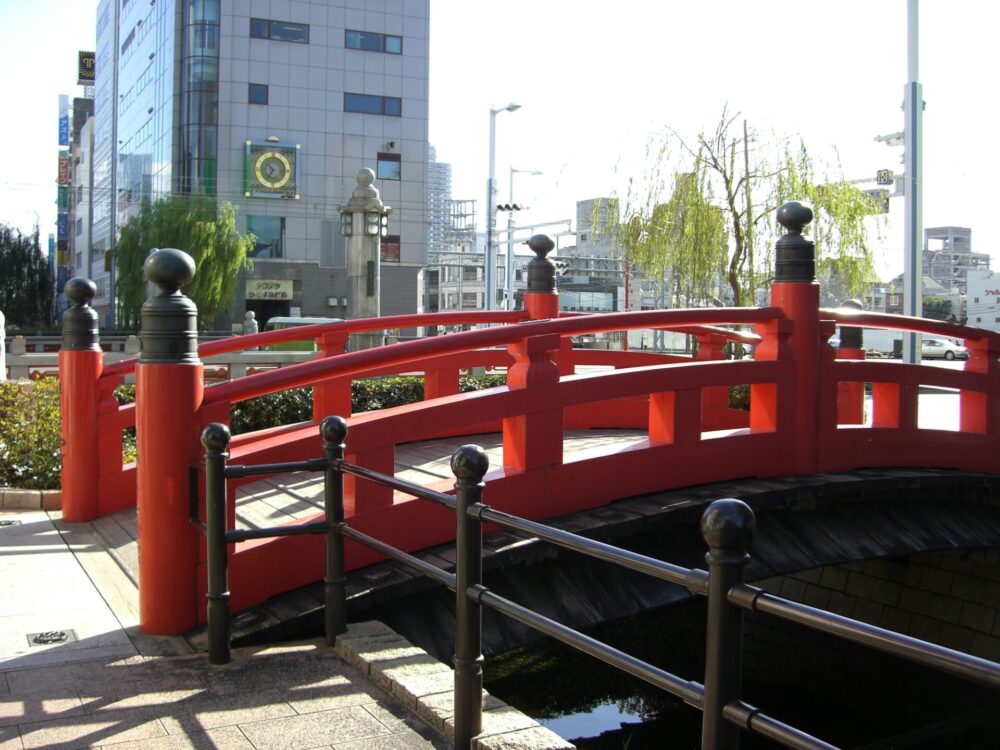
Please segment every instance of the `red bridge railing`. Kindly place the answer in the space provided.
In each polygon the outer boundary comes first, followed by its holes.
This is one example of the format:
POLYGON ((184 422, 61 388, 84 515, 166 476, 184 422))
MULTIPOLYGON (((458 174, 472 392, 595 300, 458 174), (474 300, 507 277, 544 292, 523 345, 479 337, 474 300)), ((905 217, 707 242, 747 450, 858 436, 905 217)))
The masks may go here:
MULTIPOLYGON (((188 471, 200 456, 199 432, 210 422, 228 423, 231 403, 308 384, 314 388, 314 422, 239 436, 230 447, 233 461, 262 463, 293 460, 317 448, 316 420, 331 413, 349 417, 351 379, 398 372, 424 372, 426 398, 420 403, 351 416, 350 461, 391 476, 398 444, 452 435, 503 432, 503 462, 489 476, 490 505, 535 520, 646 492, 731 478, 847 470, 867 466, 936 466, 992 472, 1000 431, 997 369, 1000 336, 987 331, 926 320, 820 308, 810 243, 800 236, 812 213, 797 204, 785 204, 778 217, 790 232, 779 241, 770 308, 719 308, 560 316, 547 237, 536 240, 524 311, 399 316, 266 333, 197 345, 194 307, 178 290, 194 271, 184 253, 163 251, 151 257, 146 272, 162 291, 144 307, 143 355, 102 370, 89 324, 86 280, 70 282, 68 295, 74 302, 62 358, 65 401, 84 405, 64 410, 64 512, 68 520, 85 520, 138 500, 140 545, 140 620, 149 633, 183 633, 205 616, 198 584, 204 554, 188 519, 188 471), (962 372, 866 360, 861 345, 833 350, 827 343, 838 324, 911 330, 965 339, 971 355, 962 372), (313 336, 320 350, 315 360, 204 388, 199 356, 313 336), (645 328, 684 330, 698 338, 699 352, 693 357, 573 349, 574 335, 645 328), (624 426, 646 431, 645 439, 616 452, 563 457, 564 430, 624 426), (960 429, 951 433, 919 428, 917 395, 922 384, 960 391, 960 429), (350 333, 388 328, 486 324, 493 326, 357 351, 344 351, 350 333), (459 394, 458 370, 481 365, 507 367, 507 386, 459 394), (112 404, 114 386, 134 367, 138 399, 135 408, 112 404), (137 426, 139 468, 121 465, 121 428, 137 426), (754 359, 726 360, 722 348, 728 339, 755 345, 754 359), (731 385, 749 386, 750 411, 730 410, 727 396, 731 385), (872 382, 872 427, 864 427, 864 389, 872 382), (611 365, 613 370, 576 372, 581 365, 611 365), (751 327, 756 334, 739 333, 720 326, 751 327)), ((233 605, 238 609, 322 576, 322 547, 309 538, 246 542, 232 549, 233 605)), ((345 500, 354 526, 416 549, 448 540, 448 523, 387 489, 348 481, 345 500)), ((373 562, 372 554, 356 549, 349 552, 349 567, 373 562)))

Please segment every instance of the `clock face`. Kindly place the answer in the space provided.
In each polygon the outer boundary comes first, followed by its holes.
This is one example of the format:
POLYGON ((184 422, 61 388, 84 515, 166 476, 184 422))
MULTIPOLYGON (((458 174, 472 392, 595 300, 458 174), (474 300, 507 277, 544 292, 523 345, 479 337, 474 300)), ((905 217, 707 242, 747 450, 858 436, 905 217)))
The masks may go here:
POLYGON ((297 167, 298 147, 282 145, 276 143, 258 144, 247 142, 246 179, 246 187, 245 194, 249 197, 276 197, 297 199, 297 167))
POLYGON ((290 179, 292 173, 291 166, 288 160, 283 154, 271 151, 267 151, 260 154, 257 158, 255 166, 255 175, 262 186, 270 188, 278 189, 286 185, 290 179))

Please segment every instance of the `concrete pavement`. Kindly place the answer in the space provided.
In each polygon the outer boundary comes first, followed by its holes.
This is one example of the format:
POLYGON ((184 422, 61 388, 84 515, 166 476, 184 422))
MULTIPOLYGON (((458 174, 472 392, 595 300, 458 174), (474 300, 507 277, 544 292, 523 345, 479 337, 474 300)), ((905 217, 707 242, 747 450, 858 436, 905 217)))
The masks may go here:
MULTIPOLYGON (((127 584, 110 594, 95 587, 91 577, 97 559, 109 557, 104 550, 91 549, 84 536, 68 546, 59 528, 72 540, 74 525, 62 525, 56 512, 0 513, 0 750, 19 750, 106 747, 118 750, 304 750, 312 747, 339 750, 437 749, 451 747, 453 671, 378 622, 353 624, 332 650, 319 641, 235 649, 231 665, 211 667, 204 654, 182 654, 187 647, 181 639, 146 636, 130 621, 132 609, 115 600, 129 597, 127 584)), ((565 750, 573 747, 512 708, 485 694, 484 731, 474 744, 483 750, 510 748, 565 750)))

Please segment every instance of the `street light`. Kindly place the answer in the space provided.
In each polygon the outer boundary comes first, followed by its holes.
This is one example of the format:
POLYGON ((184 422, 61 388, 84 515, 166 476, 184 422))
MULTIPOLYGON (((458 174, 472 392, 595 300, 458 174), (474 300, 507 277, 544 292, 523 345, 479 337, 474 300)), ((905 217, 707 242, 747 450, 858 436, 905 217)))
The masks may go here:
MULTIPOLYGON (((514 309, 514 289, 513 285, 514 263, 513 237, 514 225, 514 213, 515 207, 508 211, 508 224, 507 247, 505 281, 504 285, 507 310, 514 309)), ((538 176, 544 173, 536 170, 522 170, 511 167, 509 183, 509 205, 514 207, 513 186, 514 174, 523 173, 533 176, 538 176)))
POLYGON ((495 218, 495 185, 495 122, 497 114, 504 111, 511 112, 519 109, 521 105, 512 102, 504 107, 496 109, 490 108, 489 155, 489 169, 488 174, 486 216, 487 224, 485 256, 485 310, 491 310, 495 309, 495 277, 496 269, 495 254, 493 244, 493 229, 495 218))

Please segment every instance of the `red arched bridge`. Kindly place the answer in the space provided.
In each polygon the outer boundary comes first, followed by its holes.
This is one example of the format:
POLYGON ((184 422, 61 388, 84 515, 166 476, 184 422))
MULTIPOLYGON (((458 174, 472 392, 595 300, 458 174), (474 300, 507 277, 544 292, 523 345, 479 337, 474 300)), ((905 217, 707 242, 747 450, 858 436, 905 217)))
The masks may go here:
MULTIPOLYGON (((524 310, 423 314, 356 320, 237 337, 197 345, 197 309, 180 291, 195 270, 188 255, 162 250, 147 260, 147 275, 161 290, 143 309, 143 352, 138 358, 103 367, 90 281, 75 278, 65 287, 73 305, 66 314, 60 363, 63 424, 63 513, 67 521, 84 521, 138 504, 140 549, 140 620, 147 633, 168 634, 186 632, 205 619, 205 551, 192 516, 192 469, 202 462, 201 431, 212 422, 228 423, 232 403, 303 385, 314 388, 314 421, 236 436, 229 447, 230 464, 270 464, 323 455, 318 423, 326 415, 348 416, 347 461, 391 476, 397 445, 490 431, 502 433, 502 462, 486 473, 485 503, 526 519, 541 519, 644 493, 735 478, 784 476, 877 467, 934 467, 994 473, 1000 448, 1000 334, 931 320, 819 307, 819 288, 814 279, 812 244, 800 236, 810 216, 793 208, 778 216, 789 231, 778 243, 770 307, 686 309, 583 315, 561 315, 548 238, 534 237, 524 310), (874 327, 964 339, 970 357, 959 370, 864 359, 860 327, 874 327), (313 337, 319 348, 316 360, 204 387, 202 356, 313 337), (686 332, 698 342, 694 356, 574 348, 574 336, 648 328, 686 332), (419 403, 351 415, 351 380, 403 372, 424 374, 424 399, 419 403), (918 391, 923 385, 957 390, 960 412, 957 432, 919 426, 918 391), (347 352, 352 333, 453 325, 471 330, 347 352), (644 432, 640 440, 572 454, 563 450, 566 431, 623 427, 644 432), (507 368, 506 386, 460 394, 458 373, 475 367, 507 368), (136 404, 118 405, 113 391, 132 372, 137 382, 136 404), (137 429, 138 462, 122 463, 122 432, 137 429), (749 385, 749 410, 729 408, 729 388, 749 385), (728 359, 726 342, 754 345, 753 358, 728 359), (827 344, 838 326, 845 326, 839 350, 827 344), (865 383, 871 383, 871 420, 865 420, 865 383)), ((239 609, 323 577, 323 538, 278 537, 229 545, 232 604, 239 609)), ((405 550, 421 549, 454 538, 454 518, 386 487, 346 477, 344 502, 350 525, 405 550)), ((377 554, 350 546, 347 567, 370 564, 377 554)), ((230 518, 235 486, 246 479, 228 482, 230 518)))

